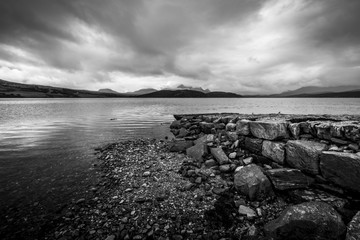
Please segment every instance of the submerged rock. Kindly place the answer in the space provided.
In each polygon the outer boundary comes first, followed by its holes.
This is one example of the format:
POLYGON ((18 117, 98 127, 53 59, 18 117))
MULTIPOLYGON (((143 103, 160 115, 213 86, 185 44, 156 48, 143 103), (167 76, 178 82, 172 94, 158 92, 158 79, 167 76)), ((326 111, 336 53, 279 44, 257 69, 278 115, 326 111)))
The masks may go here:
POLYGON ((308 202, 293 206, 292 206, 283 211, 280 217, 266 224, 264 228, 267 235, 273 239, 284 239, 290 240, 294 239, 321 240, 339 240, 343 238, 346 228, 340 216, 333 207, 323 202, 308 202))

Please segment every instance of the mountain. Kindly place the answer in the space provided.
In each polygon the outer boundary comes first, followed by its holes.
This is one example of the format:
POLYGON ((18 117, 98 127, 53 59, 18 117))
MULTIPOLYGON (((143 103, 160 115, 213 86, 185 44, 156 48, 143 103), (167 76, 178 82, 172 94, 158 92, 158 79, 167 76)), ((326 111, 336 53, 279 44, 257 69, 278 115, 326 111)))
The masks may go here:
POLYGON ((219 92, 214 92, 206 93, 198 91, 192 90, 161 90, 159 91, 147 94, 141 95, 138 97, 151 98, 228 98, 241 97, 241 95, 233 94, 235 93, 219 92))
POLYGON ((293 95, 289 97, 300 98, 360 98, 360 89, 357 90, 340 92, 316 93, 310 94, 303 94, 293 95))
POLYGON ((64 88, 55 87, 39 85, 24 84, 6 81, 4 80, 0 80, 0 98, 95 98, 118 97, 123 97, 123 95, 119 94, 110 93, 106 93, 95 91, 80 90, 64 88))
POLYGON ((105 88, 107 89, 99 89, 98 92, 106 93, 119 94, 120 94, 120 93, 111 89, 105 88))
POLYGON ((167 89, 170 90, 192 90, 201 92, 205 93, 209 93, 210 91, 209 89, 205 89, 204 91, 204 89, 200 87, 196 87, 186 86, 182 84, 181 84, 175 89, 167 89))
POLYGON ((322 87, 310 86, 304 87, 291 91, 284 92, 279 94, 275 94, 271 96, 284 97, 297 95, 306 94, 312 94, 329 93, 346 92, 356 90, 360 90, 360 86, 357 86, 353 85, 351 86, 347 86, 327 87, 322 87))
POLYGON ((159 91, 153 88, 147 88, 145 89, 141 89, 133 92, 129 92, 123 93, 130 96, 136 96, 145 94, 152 93, 157 91, 159 91))

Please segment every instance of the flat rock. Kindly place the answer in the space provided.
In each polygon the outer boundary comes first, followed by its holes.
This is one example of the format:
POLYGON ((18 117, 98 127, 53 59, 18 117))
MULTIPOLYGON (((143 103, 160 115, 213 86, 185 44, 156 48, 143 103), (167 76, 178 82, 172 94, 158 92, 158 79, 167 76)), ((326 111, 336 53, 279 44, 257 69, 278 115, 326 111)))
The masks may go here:
POLYGON ((248 135, 250 134, 250 130, 249 123, 251 121, 247 120, 243 119, 244 120, 240 120, 236 122, 236 133, 239 135, 248 135))
POLYGON ((238 209, 238 213, 241 215, 246 215, 248 219, 249 218, 253 218, 257 216, 256 212, 251 208, 247 206, 243 205, 240 205, 238 209))
POLYGON ((231 170, 231 165, 229 164, 223 164, 225 165, 221 165, 219 168, 220 172, 227 173, 225 172, 230 172, 231 170))
POLYGON ((187 149, 186 150, 186 154, 191 157, 195 159, 200 162, 203 162, 203 158, 207 153, 208 155, 208 148, 206 144, 202 143, 199 143, 187 149))
POLYGON ((273 140, 277 139, 286 138, 289 136, 287 128, 288 123, 284 122, 274 121, 251 121, 250 123, 249 121, 250 130, 253 136, 264 139, 269 140, 273 140))
POLYGON ((285 147, 286 151, 286 161, 290 166, 304 171, 311 174, 315 175, 319 174, 319 156, 327 147, 327 145, 321 143, 309 141, 299 140, 292 141, 288 141, 285 147))
POLYGON ((187 148, 192 147, 193 145, 193 141, 185 140, 176 140, 176 139, 170 143, 170 152, 185 152, 187 148))
POLYGON ((246 148, 252 152, 257 154, 261 154, 262 150, 262 144, 263 140, 262 139, 252 138, 246 137, 245 140, 245 148, 246 148))
POLYGON ((209 168, 215 166, 219 165, 218 164, 217 161, 216 161, 213 159, 208 159, 210 160, 206 160, 204 164, 205 166, 209 168))
POLYGON ((263 173, 261 169, 255 164, 251 164, 246 166, 239 169, 234 176, 234 185, 237 190, 250 198, 250 200, 259 199, 265 196, 272 195, 273 193, 270 181, 263 173))
POLYGON ((266 140, 263 141, 262 150, 262 155, 273 160, 273 161, 282 165, 284 164, 285 154, 285 144, 280 142, 274 142, 266 140))
POLYGON ((220 165, 226 164, 230 162, 229 158, 226 155, 222 148, 218 147, 219 148, 211 148, 211 153, 213 156, 217 161, 220 165))
POLYGON ((360 240, 360 210, 353 218, 351 221, 348 225, 347 229, 346 240, 360 240))
POLYGON ((360 192, 360 156, 356 154, 352 153, 347 153, 328 151, 324 151, 320 157, 320 167, 323 177, 328 180, 344 188, 358 192, 360 192))
POLYGON ((266 235, 276 240, 279 239, 283 240, 284 239, 293 240, 297 239, 316 240, 338 240, 342 239, 345 232, 346 232, 346 228, 340 216, 333 207, 323 202, 308 202, 289 207, 281 213, 280 217, 266 224, 264 228, 266 235))
POLYGON ((281 168, 279 169, 274 169, 268 170, 267 169, 266 174, 275 187, 275 189, 282 190, 294 189, 301 188, 305 188, 312 184, 315 180, 303 174, 300 170, 296 169, 281 168))

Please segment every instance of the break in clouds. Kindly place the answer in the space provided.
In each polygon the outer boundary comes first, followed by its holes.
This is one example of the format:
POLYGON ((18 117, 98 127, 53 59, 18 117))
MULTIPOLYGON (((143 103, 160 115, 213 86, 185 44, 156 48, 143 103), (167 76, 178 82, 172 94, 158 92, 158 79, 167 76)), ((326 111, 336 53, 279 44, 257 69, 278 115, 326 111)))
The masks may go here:
POLYGON ((360 0, 301 0, 297 1, 279 0, 133 0, 13 0, 0 2, 0 79, 26 83, 88 89, 111 88, 120 92, 150 87, 159 88, 172 87, 182 84, 219 90, 243 93, 274 93, 310 85, 323 86, 350 85, 359 84, 360 68, 360 0))

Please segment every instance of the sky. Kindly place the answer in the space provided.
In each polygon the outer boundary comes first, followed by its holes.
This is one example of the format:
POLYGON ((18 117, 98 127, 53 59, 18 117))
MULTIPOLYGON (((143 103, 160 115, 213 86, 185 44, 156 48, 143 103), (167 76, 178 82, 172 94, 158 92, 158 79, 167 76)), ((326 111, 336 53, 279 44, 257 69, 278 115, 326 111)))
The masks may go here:
POLYGON ((97 90, 101 88, 109 88, 121 92, 132 91, 143 88, 173 88, 180 84, 196 87, 208 88, 213 91, 228 91, 240 93, 277 93, 306 86, 360 85, 360 0, 352 0, 175 0, 5 0, 0 2, 0 79, 29 84, 37 84, 82 89, 97 90))

